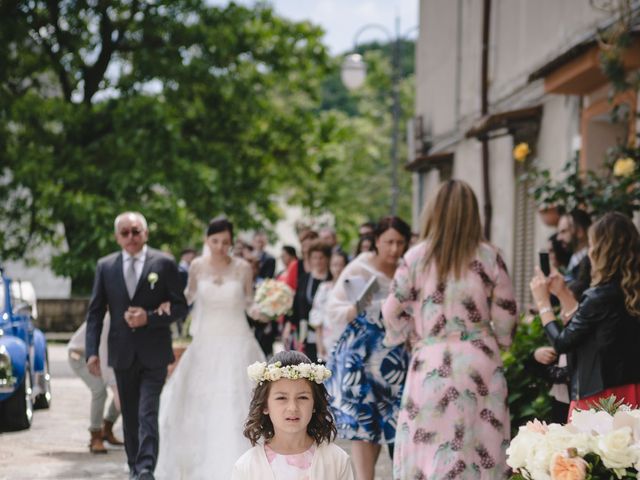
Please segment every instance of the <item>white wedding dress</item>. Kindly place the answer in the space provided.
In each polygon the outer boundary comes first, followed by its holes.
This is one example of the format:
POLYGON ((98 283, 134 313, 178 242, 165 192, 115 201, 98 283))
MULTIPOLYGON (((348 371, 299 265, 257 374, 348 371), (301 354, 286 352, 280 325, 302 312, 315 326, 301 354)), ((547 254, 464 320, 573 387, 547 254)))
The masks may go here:
POLYGON ((161 396, 159 416, 160 440, 158 463, 155 473, 158 480, 229 480, 235 461, 252 446, 243 435, 243 425, 248 413, 253 384, 247 376, 246 367, 256 361, 264 361, 264 355, 246 320, 245 311, 252 299, 252 273, 249 263, 233 257, 227 268, 216 272, 207 257, 201 257, 193 261, 189 274, 188 300, 194 302, 190 332, 193 339, 164 388, 161 396))

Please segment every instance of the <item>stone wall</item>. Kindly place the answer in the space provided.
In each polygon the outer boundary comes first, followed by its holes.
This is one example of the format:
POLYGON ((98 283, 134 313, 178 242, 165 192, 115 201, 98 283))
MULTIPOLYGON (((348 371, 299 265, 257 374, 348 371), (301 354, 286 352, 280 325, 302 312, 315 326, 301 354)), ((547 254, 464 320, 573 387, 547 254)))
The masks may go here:
POLYGON ((85 319, 89 298, 80 298, 58 299, 49 298, 47 299, 38 299, 37 303, 38 309, 38 317, 35 324, 45 332, 74 332, 85 319))

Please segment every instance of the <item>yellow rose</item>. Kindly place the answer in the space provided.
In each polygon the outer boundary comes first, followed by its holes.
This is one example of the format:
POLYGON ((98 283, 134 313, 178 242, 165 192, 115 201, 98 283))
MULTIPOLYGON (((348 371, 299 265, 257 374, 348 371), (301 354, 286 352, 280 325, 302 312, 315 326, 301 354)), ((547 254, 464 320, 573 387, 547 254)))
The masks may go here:
POLYGON ((621 158, 616 161, 614 165, 613 171, 615 176, 622 176, 624 177, 632 175, 634 173, 636 165, 635 161, 629 157, 621 158))
POLYGON ((520 162, 524 162, 527 157, 531 152, 530 148, 528 144, 524 142, 522 142, 515 147, 513 151, 513 156, 516 161, 520 162))

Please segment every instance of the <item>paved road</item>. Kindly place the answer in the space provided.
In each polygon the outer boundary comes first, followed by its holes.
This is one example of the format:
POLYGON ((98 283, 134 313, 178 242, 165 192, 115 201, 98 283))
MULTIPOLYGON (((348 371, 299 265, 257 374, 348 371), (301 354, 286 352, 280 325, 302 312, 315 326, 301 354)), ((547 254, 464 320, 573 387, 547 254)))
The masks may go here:
MULTIPOLYGON (((113 448, 105 455, 94 455, 89 453, 87 447, 89 436, 87 423, 90 397, 88 390, 80 380, 75 377, 66 360, 66 349, 59 345, 50 345, 49 352, 52 380, 53 399, 51 409, 36 411, 31 429, 27 431, 0 434, 0 480, 25 480, 48 479, 71 480, 96 480, 103 479, 124 480, 128 478, 125 468, 126 461, 124 450, 120 448, 113 448)), ((391 465, 385 449, 382 453, 376 469, 376 479, 391 479, 391 465)), ((119 421, 116 425, 117 436, 122 437, 119 421)), ((340 443, 342 447, 348 450, 348 445, 340 443)))

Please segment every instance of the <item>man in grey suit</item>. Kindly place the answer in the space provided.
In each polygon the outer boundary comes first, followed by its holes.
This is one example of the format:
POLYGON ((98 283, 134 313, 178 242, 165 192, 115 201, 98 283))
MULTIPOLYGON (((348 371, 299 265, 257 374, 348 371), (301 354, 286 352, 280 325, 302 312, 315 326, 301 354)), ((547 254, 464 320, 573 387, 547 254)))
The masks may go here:
POLYGON ((126 450, 131 479, 152 480, 157 461, 159 437, 158 426, 159 397, 167 375, 167 365, 174 360, 171 342, 170 323, 187 315, 187 308, 176 263, 160 251, 147 247, 148 229, 144 216, 137 212, 126 212, 119 215, 114 222, 116 240, 122 249, 103 258, 98 261, 92 294, 87 315, 86 352, 88 368, 95 376, 100 374, 98 350, 104 315, 108 307, 112 319, 108 339, 109 365, 114 368, 121 403, 126 450))

